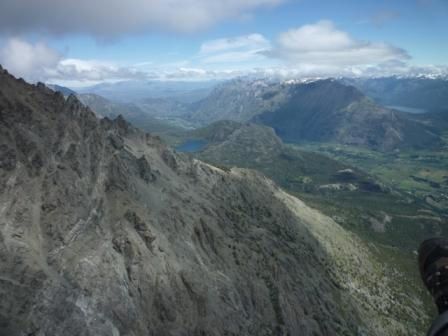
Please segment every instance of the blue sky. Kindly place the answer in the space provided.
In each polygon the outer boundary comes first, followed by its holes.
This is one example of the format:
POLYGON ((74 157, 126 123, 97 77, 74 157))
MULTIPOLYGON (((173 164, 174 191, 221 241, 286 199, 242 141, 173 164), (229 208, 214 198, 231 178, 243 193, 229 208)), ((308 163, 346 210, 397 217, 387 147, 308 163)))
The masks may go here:
POLYGON ((38 80, 76 86, 89 85, 104 81, 143 79, 167 79, 200 80, 214 78, 224 78, 248 74, 273 74, 288 77, 313 76, 412 74, 445 72, 448 61, 448 0, 357 0, 163 0, 89 0, 70 1, 64 0, 3 0, 0 5, 0 63, 13 73, 32 81, 38 80))

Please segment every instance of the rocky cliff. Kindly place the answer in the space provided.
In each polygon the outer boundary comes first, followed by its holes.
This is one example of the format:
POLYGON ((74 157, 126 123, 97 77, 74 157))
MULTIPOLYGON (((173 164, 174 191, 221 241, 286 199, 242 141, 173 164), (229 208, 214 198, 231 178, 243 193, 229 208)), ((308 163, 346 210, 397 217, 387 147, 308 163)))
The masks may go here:
POLYGON ((392 278, 364 243, 331 220, 284 192, 263 176, 252 171, 239 169, 224 171, 175 152, 161 143, 159 139, 131 127, 123 118, 99 120, 73 96, 67 99, 40 84, 35 86, 16 79, 0 68, 0 335, 89 335, 102 336, 133 335, 401 335, 417 334, 425 319, 421 304, 411 292, 406 296, 396 295, 393 286, 403 280, 398 273, 392 278))

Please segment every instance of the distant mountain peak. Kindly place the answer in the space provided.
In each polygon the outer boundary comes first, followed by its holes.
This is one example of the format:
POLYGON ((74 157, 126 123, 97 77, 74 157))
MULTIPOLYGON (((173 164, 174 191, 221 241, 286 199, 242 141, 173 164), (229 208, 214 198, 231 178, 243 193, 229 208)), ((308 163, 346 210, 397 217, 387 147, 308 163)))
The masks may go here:
POLYGON ((190 116, 192 121, 208 124, 221 120, 231 120, 239 122, 253 121, 272 127, 285 142, 324 141, 363 146, 378 149, 391 150, 404 147, 431 147, 440 145, 440 137, 428 128, 425 124, 409 118, 405 115, 378 104, 371 98, 366 96, 357 85, 351 85, 350 81, 331 78, 318 79, 314 78, 282 82, 274 82, 266 83, 258 80, 242 79, 226 82, 215 88, 208 97, 197 103, 190 116))

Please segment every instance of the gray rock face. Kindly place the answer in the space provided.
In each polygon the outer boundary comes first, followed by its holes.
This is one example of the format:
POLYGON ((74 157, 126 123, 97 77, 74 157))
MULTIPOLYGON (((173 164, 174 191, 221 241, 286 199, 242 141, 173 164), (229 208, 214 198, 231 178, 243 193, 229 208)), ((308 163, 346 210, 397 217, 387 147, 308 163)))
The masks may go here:
POLYGON ((100 121, 73 96, 65 100, 61 94, 17 80, 5 73, 0 73, 0 335, 132 336, 155 335, 408 335, 417 334, 416 325, 424 320, 420 301, 395 295, 383 273, 382 266, 358 238, 346 232, 334 222, 278 188, 270 181, 255 172, 237 169, 226 172, 179 154, 161 144, 158 139, 134 129, 122 119, 100 121))

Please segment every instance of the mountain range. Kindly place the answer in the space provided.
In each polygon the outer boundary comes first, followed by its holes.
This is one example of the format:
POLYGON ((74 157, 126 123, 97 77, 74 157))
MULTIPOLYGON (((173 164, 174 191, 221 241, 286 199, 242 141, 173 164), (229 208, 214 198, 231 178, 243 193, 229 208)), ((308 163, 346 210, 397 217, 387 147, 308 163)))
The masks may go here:
MULTIPOLYGON (((253 122, 272 127, 283 141, 293 143, 316 142, 330 142, 389 151, 398 149, 411 148, 417 149, 442 147, 443 132, 438 125, 440 117, 444 118, 443 98, 447 85, 445 80, 420 78, 334 79, 298 81, 283 81, 241 78, 218 84, 199 100, 185 101, 160 93, 158 97, 147 97, 158 93, 150 93, 152 86, 141 88, 140 96, 147 95, 130 103, 122 103, 93 94, 79 94, 80 99, 101 115, 115 110, 114 115, 121 113, 132 123, 149 131, 157 130, 150 125, 160 125, 164 129, 170 129, 169 125, 175 126, 170 133, 182 132, 182 129, 207 125, 220 120, 228 120, 240 122, 253 122), (417 117, 402 111, 431 111, 423 116, 417 117), (412 103, 414 98, 427 105, 412 103), (438 108, 431 107, 429 102, 438 108)), ((109 87, 120 88, 119 83, 109 87)), ((180 84, 179 89, 185 87, 180 84)))
POLYGON ((115 102, 130 103, 151 98, 167 98, 182 103, 191 103, 206 97, 214 86, 220 82, 214 81, 197 81, 193 82, 183 81, 175 81, 171 80, 163 81, 156 80, 152 81, 144 80, 122 81, 114 83, 101 83, 93 86, 78 88, 75 92, 82 93, 91 93, 96 94, 115 102))
MULTIPOLYGON (((364 150, 368 159, 362 158, 351 165, 345 160, 335 160, 317 146, 313 151, 305 147, 283 143, 272 128, 257 124, 244 124, 227 121, 220 121, 203 128, 191 131, 184 135, 188 139, 195 139, 204 145, 191 154, 195 157, 211 164, 226 167, 240 167, 256 169, 272 179, 286 190, 310 202, 320 210, 333 217, 345 227, 367 237, 369 241, 376 241, 412 252, 423 237, 439 234, 445 231, 447 220, 444 208, 444 189, 443 178, 438 182, 428 180, 424 178, 433 169, 438 170, 438 161, 431 162, 430 156, 421 163, 422 168, 417 168, 412 172, 405 172, 409 163, 405 160, 399 160, 400 153, 386 153, 364 150), (420 180, 435 186, 422 195, 403 189, 391 179, 382 179, 360 167, 359 162, 370 160, 380 166, 383 162, 401 161, 399 168, 403 171, 401 179, 420 180), (372 160, 369 155, 385 155, 372 160), (397 229, 405 224, 406 230, 397 229), (439 207, 436 200, 442 201, 439 207)), ((328 144, 336 153, 343 152, 342 146, 328 144)), ((419 158, 418 151, 410 151, 409 155, 419 158)), ((442 168, 437 174, 444 174, 443 160, 439 163, 442 168)), ((358 158, 354 151, 350 158, 358 158)), ((407 255, 407 261, 412 262, 407 255)))
POLYGON ((99 119, 73 95, 66 98, 42 84, 32 85, 16 79, 0 68, 0 297, 0 335, 292 335, 298 332, 311 335, 356 334, 381 335, 419 335, 428 318, 419 294, 395 288, 394 283, 407 281, 405 276, 397 271, 389 278, 388 268, 365 241, 344 229, 333 220, 288 194, 264 176, 254 171, 236 168, 221 169, 176 152, 154 137, 132 126, 121 117, 99 119))
POLYGON ((230 120, 242 122, 251 121, 272 127, 280 138, 286 142, 299 143, 308 141, 321 142, 331 142, 354 145, 359 145, 382 150, 390 150, 406 147, 428 148, 440 146, 440 134, 432 127, 426 123, 422 123, 405 113, 379 105, 356 88, 333 79, 329 79, 298 83, 276 83, 238 80, 217 86, 208 98, 196 103, 194 111, 188 117, 193 121, 207 124, 219 120, 230 120))
POLYGON ((408 77, 403 78, 397 77, 384 77, 380 78, 364 78, 344 79, 343 82, 356 87, 365 94, 381 104, 409 108, 419 109, 423 112, 434 112, 440 110, 448 110, 448 80, 443 78, 408 77))

